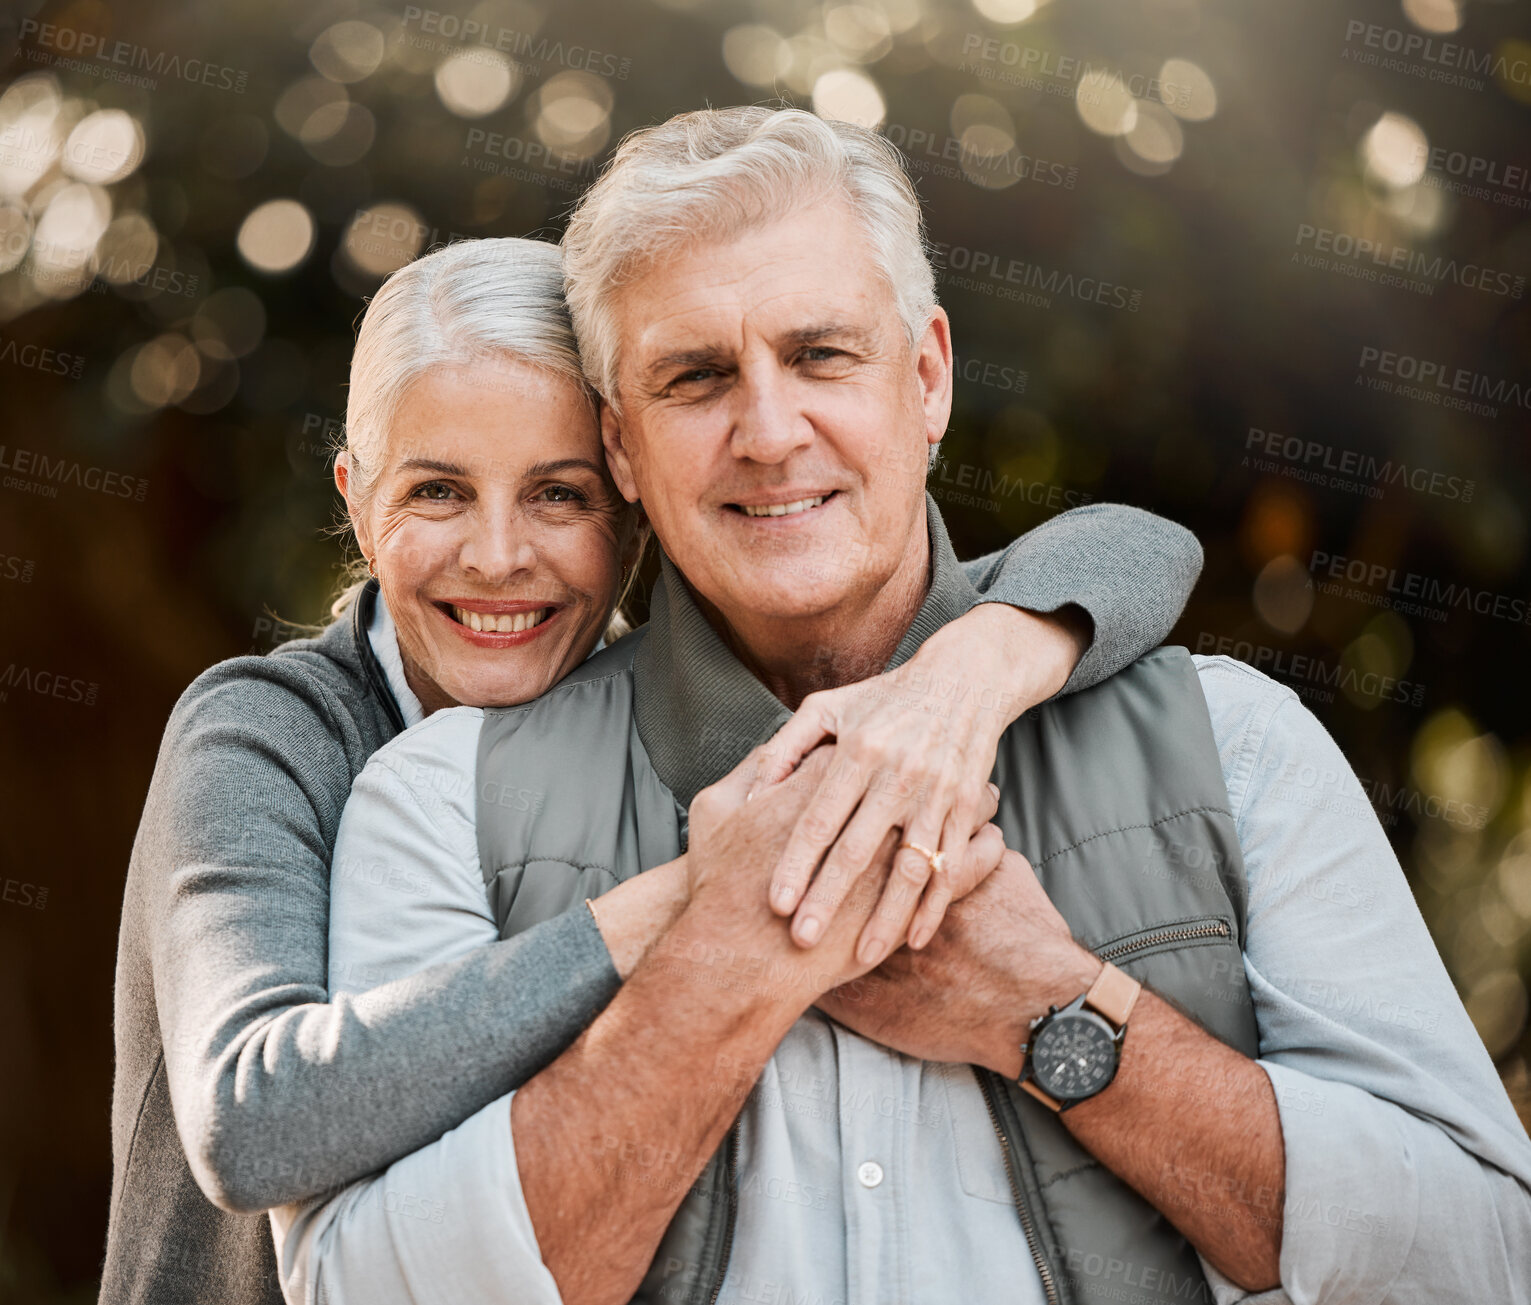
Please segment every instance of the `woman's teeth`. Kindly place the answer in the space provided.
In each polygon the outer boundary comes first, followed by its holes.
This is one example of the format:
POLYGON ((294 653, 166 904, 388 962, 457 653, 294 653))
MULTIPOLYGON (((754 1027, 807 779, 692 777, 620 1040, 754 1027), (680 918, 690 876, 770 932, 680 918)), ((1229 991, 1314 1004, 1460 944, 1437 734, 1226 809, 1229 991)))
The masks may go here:
POLYGON ((470 611, 453 605, 451 609, 454 618, 460 623, 477 632, 513 633, 529 629, 541 623, 552 612, 551 607, 513 614, 508 613, 496 614, 470 611))
POLYGON ((828 495, 822 495, 783 504, 761 505, 743 505, 742 509, 746 515, 753 517, 794 515, 820 505, 827 499, 828 495))

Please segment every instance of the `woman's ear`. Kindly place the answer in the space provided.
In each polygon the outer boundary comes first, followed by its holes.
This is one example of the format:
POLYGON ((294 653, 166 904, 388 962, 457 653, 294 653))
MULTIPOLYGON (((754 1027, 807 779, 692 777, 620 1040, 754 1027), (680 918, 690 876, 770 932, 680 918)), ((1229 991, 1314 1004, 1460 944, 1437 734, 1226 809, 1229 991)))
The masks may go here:
POLYGON ((346 504, 348 516, 359 547, 364 557, 370 560, 374 554, 370 530, 366 526, 353 501, 351 491, 351 473, 353 469, 349 452, 344 450, 336 456, 334 468, 334 481, 346 504))
POLYGON ((629 503, 638 503, 639 496, 621 422, 609 404, 602 402, 600 412, 602 442, 606 452, 608 465, 614 483, 621 494, 629 503))

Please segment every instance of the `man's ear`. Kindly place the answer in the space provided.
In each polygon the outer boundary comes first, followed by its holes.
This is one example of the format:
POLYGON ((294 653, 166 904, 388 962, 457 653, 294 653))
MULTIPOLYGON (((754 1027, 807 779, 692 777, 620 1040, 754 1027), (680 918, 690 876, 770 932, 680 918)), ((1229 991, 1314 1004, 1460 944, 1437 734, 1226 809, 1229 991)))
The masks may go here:
POLYGON ((373 550, 370 530, 354 508, 349 490, 352 468, 348 451, 341 451, 336 458, 334 466, 334 481, 346 504, 348 515, 360 549, 364 557, 372 558, 373 550))
POLYGON ((614 483, 622 495, 630 503, 638 503, 640 495, 637 488, 627 447, 623 423, 613 410, 609 403, 602 403, 600 416, 602 441, 607 455, 608 467, 614 483))
POLYGON ((954 367, 949 318, 943 309, 937 307, 929 320, 924 334, 918 344, 915 361, 925 419, 927 442, 931 445, 939 444, 948 426, 952 408, 954 367))

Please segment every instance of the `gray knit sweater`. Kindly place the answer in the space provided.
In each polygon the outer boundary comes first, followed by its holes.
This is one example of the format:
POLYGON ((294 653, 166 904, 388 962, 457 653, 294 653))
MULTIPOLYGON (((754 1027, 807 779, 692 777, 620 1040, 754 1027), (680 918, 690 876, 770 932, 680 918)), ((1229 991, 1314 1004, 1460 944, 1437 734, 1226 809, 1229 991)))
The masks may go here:
MULTIPOLYGON (((259 1211, 353 1181, 426 1144, 537 1072, 563 1050, 609 1001, 620 981, 587 911, 573 912, 467 957, 357 995, 330 999, 326 988, 329 857, 350 785, 371 754, 403 726, 364 633, 376 590, 367 590, 352 613, 314 639, 291 642, 268 656, 234 658, 203 673, 179 699, 166 728, 128 870, 116 973, 116 1066, 112 1110, 114 1176, 101 1301, 106 1305, 281 1305, 269 1228, 259 1211)), ((1135 509, 1095 504, 1063 515, 965 569, 986 598, 1045 612, 1076 602, 1094 619, 1095 639, 1064 692, 1096 683, 1160 642, 1174 623, 1201 568, 1201 550, 1188 531, 1135 509)))

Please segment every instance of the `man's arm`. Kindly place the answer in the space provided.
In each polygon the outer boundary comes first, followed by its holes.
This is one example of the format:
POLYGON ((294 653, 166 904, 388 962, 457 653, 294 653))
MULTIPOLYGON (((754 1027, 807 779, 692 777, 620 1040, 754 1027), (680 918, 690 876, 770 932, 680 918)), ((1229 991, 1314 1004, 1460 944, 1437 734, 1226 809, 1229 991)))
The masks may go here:
MULTIPOLYGON (((1255 1290, 1278 1282, 1283 1174, 1280 1126, 1271 1087, 1257 1064, 1225 1046, 1146 989, 1136 1002, 1116 1079, 1099 1095, 1059 1116, 1081 1144, 1164 1213, 1207 1258, 1238 1282, 1255 1290), (1255 1201, 1186 1201, 1178 1176, 1189 1172, 1227 1192, 1260 1193, 1255 1201)), ((1075 941, 1023 856, 1007 851, 998 871, 950 910, 945 926, 925 952, 899 951, 869 979, 819 1000, 820 1008, 862 1035, 920 1059, 980 1064, 1012 1080, 1019 1076, 1030 1023, 1053 1005, 1064 1006, 1092 985, 1103 963, 1075 941)))
MULTIPOLYGON (((1250 888, 1245 965, 1260 1032, 1261 1059, 1242 1058, 1145 990, 1133 1014, 1118 1076, 1105 1091, 1060 1116, 1079 1141, 1173 1220, 1201 1254, 1220 1305, 1279 1282, 1291 1299, 1323 1305, 1490 1300, 1523 1304, 1531 1299, 1531 1146, 1442 965, 1364 790, 1334 742, 1290 692, 1225 657, 1197 660, 1221 750, 1250 888)), ((1015 857, 953 910, 926 953, 898 952, 853 992, 831 993, 818 1004, 843 1023, 900 1051, 937 1060, 970 1060, 1014 1077, 1029 1019, 1085 991, 1101 964, 1072 942, 1023 859, 1015 857)))
POLYGON ((678 1206, 729 1128, 768 1058, 799 1016, 825 991, 865 971, 853 958, 856 938, 889 873, 895 841, 891 833, 813 951, 797 949, 765 900, 772 856, 812 788, 824 778, 829 749, 821 749, 787 780, 748 795, 754 779, 749 761, 696 797, 691 806, 688 863, 693 876, 689 904, 676 923, 645 957, 613 1002, 569 1050, 516 1094, 510 1115, 523 1195, 542 1258, 568 1305, 622 1305, 636 1291, 678 1206))
MULTIPOLYGON (((1120 504, 1099 503, 1070 509, 1020 536, 1005 549, 962 564, 984 604, 1003 604, 1033 612, 1075 618, 1085 650, 1054 691, 1063 696, 1099 683, 1163 642, 1180 616, 1204 565, 1202 548, 1194 535, 1182 526, 1144 510, 1120 504)), ((1026 631, 1017 627, 1016 639, 1025 638, 1026 631)))

